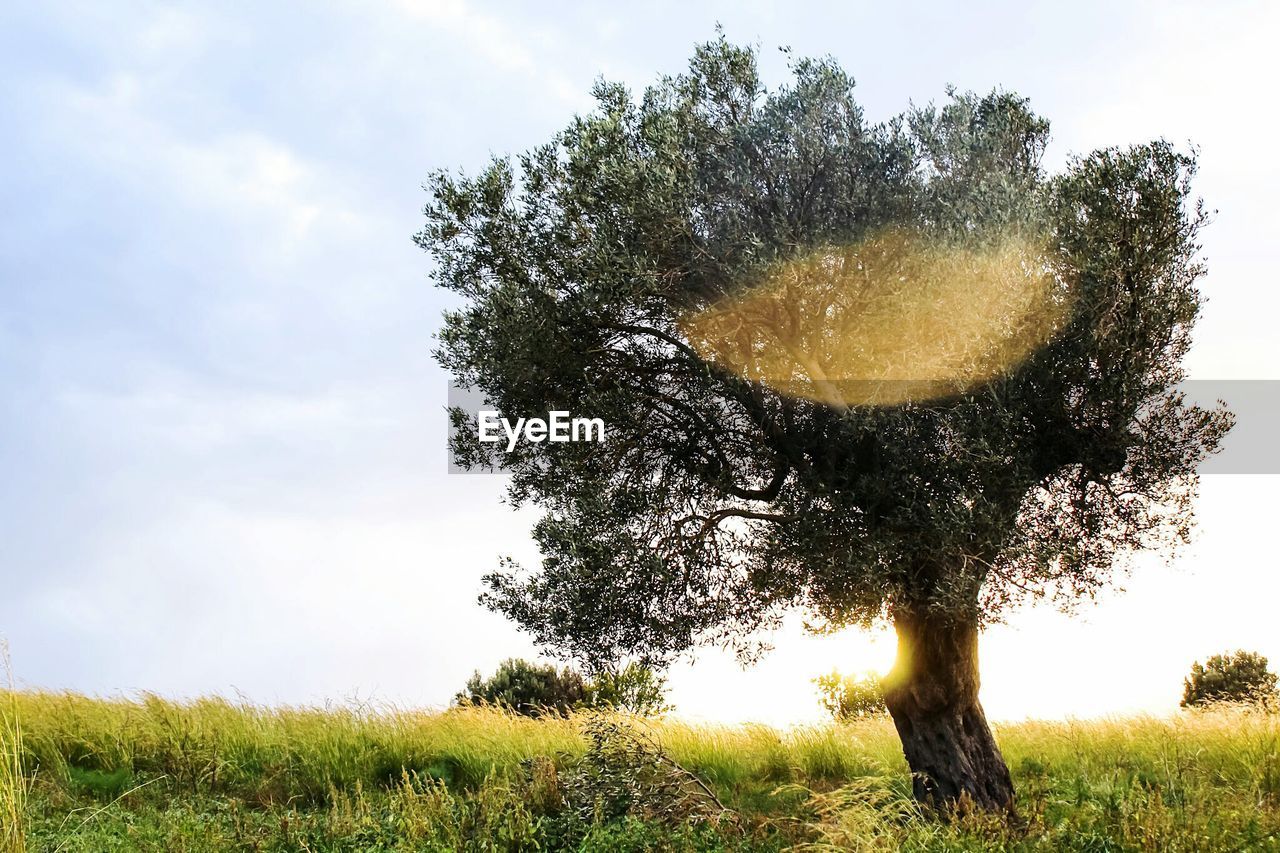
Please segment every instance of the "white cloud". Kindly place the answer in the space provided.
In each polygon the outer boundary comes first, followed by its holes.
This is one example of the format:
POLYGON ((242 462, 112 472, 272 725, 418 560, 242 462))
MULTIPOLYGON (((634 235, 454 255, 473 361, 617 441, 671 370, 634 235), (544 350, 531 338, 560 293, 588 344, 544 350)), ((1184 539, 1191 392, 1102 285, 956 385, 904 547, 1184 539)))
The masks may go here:
POLYGON ((67 417, 127 436, 130 442, 142 442, 154 451, 163 446, 187 453, 213 453, 243 440, 289 436, 296 442, 325 435, 394 426, 402 415, 403 401, 389 400, 375 388, 334 388, 307 393, 222 388, 202 383, 189 376, 175 375, 168 381, 139 385, 136 381, 121 392, 89 387, 64 390, 58 397, 67 417))
POLYGON ((61 144, 78 146, 79 153, 116 178, 127 176, 131 185, 154 188, 154 195, 169 202, 179 201, 197 210, 205 209, 230 222, 239 223, 255 240, 250 249, 259 260, 289 256, 303 248, 321 225, 331 231, 358 227, 362 220, 332 186, 336 181, 320 165, 308 162, 288 144, 250 129, 222 131, 213 137, 191 138, 150 108, 148 82, 132 72, 117 72, 96 87, 86 87, 67 81, 47 81, 41 96, 52 106, 47 133, 57 137, 61 144))
POLYGON ((523 85, 532 84, 554 93, 562 102, 583 109, 591 104, 586 91, 558 69, 557 64, 569 47, 552 31, 527 17, 519 19, 518 27, 495 15, 484 12, 465 0, 395 0, 394 6, 409 19, 422 22, 481 59, 483 64, 511 76, 520 76, 523 85))

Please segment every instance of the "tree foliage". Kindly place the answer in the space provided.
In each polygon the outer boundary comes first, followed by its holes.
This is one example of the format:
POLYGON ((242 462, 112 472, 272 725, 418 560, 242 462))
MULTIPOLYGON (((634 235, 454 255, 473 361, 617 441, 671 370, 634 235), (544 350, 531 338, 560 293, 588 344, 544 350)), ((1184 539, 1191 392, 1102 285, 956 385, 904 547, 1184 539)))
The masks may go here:
POLYGON ((559 668, 551 664, 539 664, 515 658, 502 661, 494 674, 487 678, 478 671, 468 680, 464 689, 455 696, 455 704, 486 704, 507 708, 523 715, 537 717, 548 713, 564 715, 585 701, 588 694, 587 683, 581 674, 569 667, 559 668))
POLYGON ((597 83, 596 108, 515 161, 499 158, 477 176, 434 173, 420 243, 435 258, 434 281, 460 298, 440 333, 438 358, 461 384, 476 388, 507 417, 544 417, 555 408, 606 420, 606 443, 521 443, 512 451, 475 441, 475 424, 456 410, 453 450, 460 463, 508 470, 511 502, 543 509, 533 533, 543 555, 541 567, 506 565, 486 579, 485 603, 520 622, 545 649, 597 665, 633 657, 657 665, 700 643, 721 643, 749 656, 760 648, 753 638, 789 608, 803 608, 818 629, 870 622, 899 609, 987 622, 1023 598, 1047 596, 1064 606, 1095 593, 1134 550, 1173 547, 1189 534, 1197 465, 1231 425, 1230 413, 1189 406, 1177 389, 1201 299, 1198 233, 1207 215, 1190 193, 1195 158, 1163 141, 1093 152, 1051 176, 1041 166, 1049 124, 1013 93, 949 93, 947 100, 871 124, 853 97, 853 79, 832 60, 796 60, 790 82, 770 92, 760 80, 754 52, 721 39, 698 47, 686 73, 660 80, 636 99, 619 84, 597 83), (860 304, 873 304, 899 337, 847 361, 860 304), (1005 256, 1004 269, 1020 270, 1042 309, 1032 316, 1021 301, 988 298, 997 285, 982 265, 1005 256), (976 317, 985 332, 956 332, 947 317, 976 317), (980 310, 965 309, 964 291, 940 290, 960 277, 980 310), (902 383, 925 382, 925 394, 893 392, 902 383), (914 276, 924 282, 908 293, 891 290, 914 276), (806 274, 838 264, 844 277, 806 274), (941 372, 911 371, 914 356, 941 372), (1035 345, 1009 348, 1025 331, 1035 345), (868 381, 890 396, 864 396, 868 381))
POLYGON ((526 716, 538 717, 547 714, 564 715, 581 707, 612 708, 643 716, 654 716, 670 709, 665 700, 665 681, 659 674, 635 662, 612 670, 603 670, 589 678, 573 668, 537 663, 511 657, 500 664, 494 674, 486 678, 478 670, 467 682, 464 690, 455 695, 455 704, 485 704, 506 708, 526 716))
POLYGON ((814 678, 823 708, 838 722, 845 722, 888 714, 880 677, 874 673, 867 673, 861 676, 843 675, 836 671, 814 678))
POLYGON ((642 716, 657 716, 672 709, 666 700, 666 680, 661 674, 636 662, 630 662, 622 667, 598 672, 591 680, 589 704, 595 707, 609 707, 642 716))
POLYGON ((1214 655, 1204 663, 1194 662, 1189 675, 1184 681, 1184 694, 1180 704, 1184 707, 1200 707, 1218 703, 1269 704, 1277 699, 1277 675, 1269 670, 1267 658, 1257 653, 1239 650, 1233 653, 1214 655))

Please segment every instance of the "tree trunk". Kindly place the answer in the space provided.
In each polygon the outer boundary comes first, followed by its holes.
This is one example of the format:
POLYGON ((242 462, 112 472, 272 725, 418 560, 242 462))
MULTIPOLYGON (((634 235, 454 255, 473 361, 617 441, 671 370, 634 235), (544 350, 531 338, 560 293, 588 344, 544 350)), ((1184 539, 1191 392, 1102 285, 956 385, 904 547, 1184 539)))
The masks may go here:
POLYGON ((906 760, 913 775, 913 791, 917 800, 945 811, 975 807, 987 810, 1012 812, 1013 790, 1010 774, 993 737, 978 699, 978 633, 976 624, 947 617, 894 612, 898 643, 897 662, 885 682, 885 701, 901 739, 906 760))

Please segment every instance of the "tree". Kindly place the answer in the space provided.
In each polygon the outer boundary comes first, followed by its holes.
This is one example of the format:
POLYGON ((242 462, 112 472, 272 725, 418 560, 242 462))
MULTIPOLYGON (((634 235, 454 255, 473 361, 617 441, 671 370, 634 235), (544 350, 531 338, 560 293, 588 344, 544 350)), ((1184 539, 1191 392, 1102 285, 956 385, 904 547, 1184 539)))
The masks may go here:
POLYGON ((870 125, 852 96, 853 81, 833 60, 796 60, 791 83, 769 93, 760 82, 755 53, 720 38, 697 49, 686 74, 662 79, 637 101, 619 84, 595 85, 596 109, 514 163, 500 158, 476 176, 433 174, 419 244, 433 255, 435 282, 459 297, 439 335, 438 360, 507 417, 546 417, 552 409, 601 418, 609 425, 605 442, 520 442, 514 449, 477 442, 475 419, 455 409, 452 449, 459 463, 508 470, 510 501, 543 509, 532 531, 544 559, 533 571, 508 562, 487 578, 483 602, 519 622, 543 648, 595 667, 630 658, 658 667, 699 644, 721 644, 751 660, 783 611, 800 607, 819 630, 892 621, 900 651, 884 691, 921 801, 1005 809, 1013 802, 1010 778, 977 698, 979 628, 1029 596, 1069 603, 1097 592, 1134 550, 1171 547, 1189 535, 1197 466, 1231 425, 1231 413, 1188 405, 1176 388, 1200 303, 1197 235, 1206 215, 1189 194, 1195 159, 1163 142, 1094 152, 1052 177, 1040 167, 1049 125, 1015 95, 949 93, 949 101, 870 125))
POLYGON ((822 706, 838 723, 874 717, 887 713, 880 677, 873 673, 868 673, 861 677, 844 675, 834 671, 814 679, 822 706))
POLYGON ((492 676, 485 679, 478 670, 468 681, 464 689, 455 696, 455 704, 487 704, 509 709, 525 716, 539 717, 549 713, 564 715, 588 699, 589 688, 581 674, 570 668, 557 669, 554 665, 532 663, 522 659, 511 658, 503 661, 492 676))
POLYGON ((1180 704, 1184 707, 1200 707, 1223 702, 1249 704, 1265 704, 1275 701, 1277 694, 1277 675, 1269 670, 1267 658, 1256 653, 1239 650, 1234 653, 1213 655, 1203 665, 1197 661, 1193 663, 1189 677, 1184 680, 1184 694, 1180 704))
POLYGON ((665 678, 651 669, 633 661, 619 668, 600 671, 591 681, 589 705, 609 707, 641 716, 657 716, 672 709, 666 701, 666 685, 665 678))
POLYGON ((634 661, 620 668, 600 670, 592 679, 569 667, 557 669, 553 664, 539 664, 512 657, 502 662, 492 676, 486 678, 477 670, 454 699, 455 705, 482 704, 503 707, 525 716, 538 717, 548 713, 565 715, 573 710, 590 707, 607 707, 642 716, 655 716, 670 709, 665 700, 665 678, 634 661))

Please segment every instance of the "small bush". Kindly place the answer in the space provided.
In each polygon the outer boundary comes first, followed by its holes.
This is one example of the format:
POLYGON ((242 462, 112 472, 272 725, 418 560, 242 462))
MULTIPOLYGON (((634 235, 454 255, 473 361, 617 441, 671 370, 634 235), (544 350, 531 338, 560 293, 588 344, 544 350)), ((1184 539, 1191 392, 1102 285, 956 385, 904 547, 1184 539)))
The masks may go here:
POLYGON ((551 713, 563 716, 572 710, 593 707, 615 709, 643 716, 656 716, 671 709, 665 702, 665 679, 647 667, 633 663, 616 670, 605 670, 591 680, 570 667, 558 669, 552 664, 538 664, 515 658, 502 662, 493 676, 486 679, 477 671, 455 698, 455 704, 482 704, 505 708, 526 716, 539 717, 551 713))
POLYGON ((879 716, 887 713, 880 677, 873 673, 866 673, 859 677, 842 675, 834 671, 813 679, 818 689, 821 704, 836 721, 845 722, 879 716))
POLYGON ((1240 650, 1233 653, 1212 656, 1203 665, 1197 661, 1192 666, 1190 674, 1184 681, 1184 692, 1181 707, 1201 707, 1223 702, 1246 704, 1272 705, 1277 697, 1277 675, 1269 670, 1267 658, 1259 654, 1240 650))
POLYGON ((666 683, 663 677, 649 668, 636 663, 630 663, 616 671, 605 671, 596 676, 589 686, 591 705, 604 706, 643 716, 656 716, 673 709, 665 701, 666 683))
POLYGON ((568 667, 559 670, 552 664, 537 664, 513 658, 502 662, 493 676, 486 679, 477 670, 462 691, 455 696, 455 704, 485 704, 506 708, 526 716, 537 717, 552 713, 563 716, 585 703, 589 696, 588 686, 582 675, 568 667))

